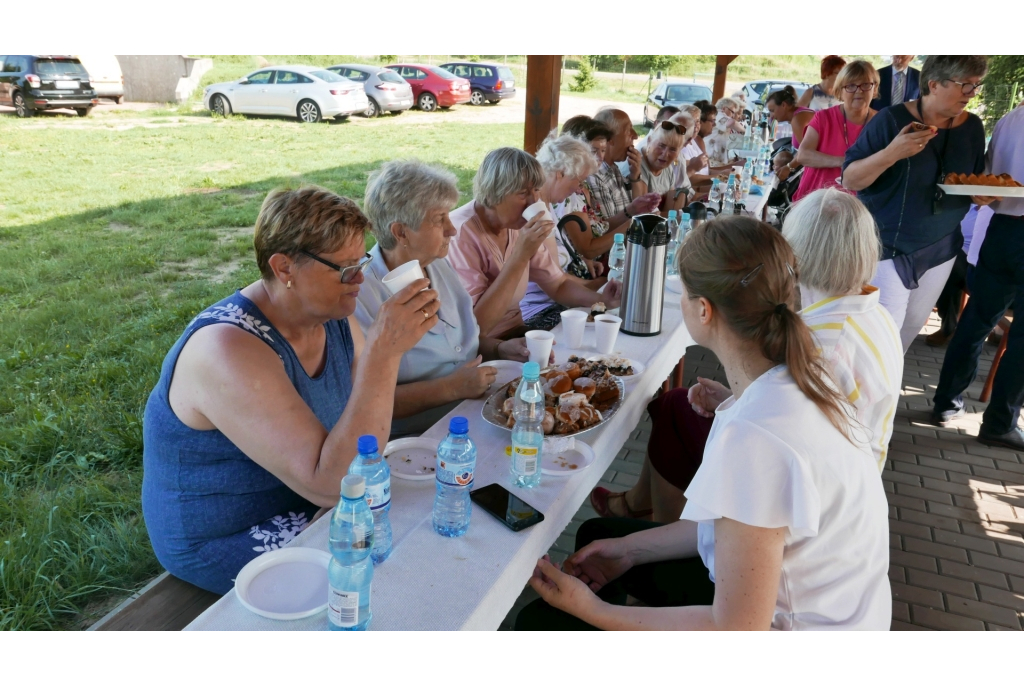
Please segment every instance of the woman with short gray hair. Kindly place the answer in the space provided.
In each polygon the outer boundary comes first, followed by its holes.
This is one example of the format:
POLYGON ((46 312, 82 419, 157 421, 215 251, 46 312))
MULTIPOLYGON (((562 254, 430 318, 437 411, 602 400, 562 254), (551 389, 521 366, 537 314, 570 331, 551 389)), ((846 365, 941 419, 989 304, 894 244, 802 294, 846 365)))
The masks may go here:
POLYGON ((414 160, 389 161, 371 175, 364 195, 364 207, 377 243, 369 253, 373 257, 358 296, 355 318, 363 329, 368 329, 392 294, 382 280, 392 270, 410 261, 418 261, 439 297, 440 307, 436 323, 401 359, 395 391, 391 438, 422 433, 462 400, 482 397, 494 381, 496 369, 480 365, 483 360, 502 359, 526 360, 528 356, 523 338, 505 342, 481 336, 473 311, 473 303, 454 270, 445 259, 454 230, 448 214, 459 198, 455 175, 449 171, 414 160))
POLYGON ((965 110, 988 70, 985 56, 932 55, 926 59, 921 76, 922 98, 886 108, 871 119, 846 153, 841 184, 857 193, 876 220, 883 249, 874 285, 881 290, 881 303, 892 315, 901 332, 902 344, 905 352, 920 331, 945 284, 963 240, 959 225, 972 204, 989 204, 994 198, 946 195, 937 187, 948 173, 983 173, 985 166, 985 130, 979 117, 965 110))
POLYGON ((609 308, 618 306, 618 293, 601 296, 568 278, 548 252, 540 248, 555 226, 548 212, 540 212, 528 221, 522 213, 539 199, 546 180, 543 167, 532 155, 514 148, 500 148, 490 152, 483 161, 474 180, 474 200, 450 213, 450 218, 457 232, 451 246, 450 262, 474 302, 474 313, 483 335, 505 339, 521 334, 525 329, 519 306, 529 282, 534 282, 554 301, 566 306, 590 306, 602 299, 609 308))

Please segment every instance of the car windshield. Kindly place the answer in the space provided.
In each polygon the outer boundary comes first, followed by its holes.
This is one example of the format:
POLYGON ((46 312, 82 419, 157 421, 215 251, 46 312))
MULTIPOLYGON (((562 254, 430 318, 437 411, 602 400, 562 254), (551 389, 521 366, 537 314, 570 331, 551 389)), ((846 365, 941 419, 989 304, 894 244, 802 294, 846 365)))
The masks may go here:
POLYGON ((764 82, 758 82, 749 84, 750 89, 760 98, 764 93, 765 88, 767 84, 764 82))
POLYGON ((670 101, 681 101, 694 102, 703 99, 711 100, 711 94, 705 87, 685 85, 674 85, 668 87, 667 92, 666 99, 670 101))
POLYGON ((514 81, 514 77, 512 71, 507 67, 498 67, 498 74, 501 79, 507 81, 514 81))
POLYGON ((37 59, 35 69, 39 75, 43 76, 64 75, 74 75, 83 79, 88 78, 87 72, 83 65, 77 60, 37 59))
POLYGON ((436 75, 447 80, 453 80, 457 78, 456 76, 449 71, 440 67, 429 67, 429 70, 436 75))
POLYGON ((351 81, 347 78, 326 70, 315 70, 308 73, 317 78, 326 82, 340 82, 351 81))
POLYGON ((389 70, 384 70, 377 75, 380 80, 389 83, 393 83, 400 84, 405 82, 398 74, 393 71, 389 70))

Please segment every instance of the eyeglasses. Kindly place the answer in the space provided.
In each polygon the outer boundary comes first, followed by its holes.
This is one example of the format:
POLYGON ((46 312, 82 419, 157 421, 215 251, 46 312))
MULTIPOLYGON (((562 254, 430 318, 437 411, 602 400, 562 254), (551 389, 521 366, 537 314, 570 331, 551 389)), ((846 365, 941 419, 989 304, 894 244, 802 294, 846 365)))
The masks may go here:
POLYGON ((305 250, 300 250, 300 252, 310 258, 339 272, 340 276, 340 283, 349 284, 355 279, 357 274, 364 272, 372 260, 372 256, 367 252, 357 264, 349 266, 342 267, 305 250))
POLYGON ((962 94, 967 95, 971 95, 982 88, 983 84, 979 82, 978 84, 960 82, 950 79, 946 79, 950 82, 960 86, 962 94))
POLYGON ((868 83, 856 84, 846 84, 843 89, 848 93, 855 93, 858 89, 862 92, 868 92, 874 89, 876 85, 874 82, 866 82, 868 83))
POLYGON ((667 120, 662 121, 660 125, 662 129, 667 130, 673 130, 681 135, 686 135, 686 131, 685 127, 673 123, 667 120))

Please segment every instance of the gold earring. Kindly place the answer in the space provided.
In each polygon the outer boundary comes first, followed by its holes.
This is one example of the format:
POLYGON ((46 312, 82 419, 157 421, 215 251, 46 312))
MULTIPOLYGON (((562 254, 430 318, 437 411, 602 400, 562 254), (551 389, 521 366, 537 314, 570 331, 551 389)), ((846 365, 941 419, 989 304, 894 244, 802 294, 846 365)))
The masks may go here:
POLYGON ((292 281, 289 280, 286 285, 287 289, 291 289, 292 287, 292 281))

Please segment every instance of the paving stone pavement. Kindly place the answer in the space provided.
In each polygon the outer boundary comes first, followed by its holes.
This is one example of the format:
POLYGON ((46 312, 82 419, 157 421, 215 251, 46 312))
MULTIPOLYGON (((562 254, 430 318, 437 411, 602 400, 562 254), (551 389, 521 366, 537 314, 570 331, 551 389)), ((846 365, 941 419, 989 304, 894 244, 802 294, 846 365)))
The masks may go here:
MULTIPOLYGON (((882 476, 890 507, 890 578, 893 589, 893 630, 1024 630, 1024 453, 983 446, 975 440, 985 406, 978 399, 996 348, 986 343, 977 378, 965 395, 967 415, 944 428, 931 425, 927 419, 946 348, 928 348, 923 337, 938 327, 934 315, 906 355, 903 392, 895 422, 888 460, 882 476)), ((635 484, 642 464, 651 427, 646 413, 599 483, 612 490, 624 490, 635 484)), ((688 386, 699 375, 725 382, 724 374, 713 353, 698 346, 687 349, 685 382, 688 386)), ((582 506, 549 552, 554 560, 561 561, 574 549, 574 536, 582 522, 597 515, 587 502, 582 506)), ((538 596, 527 586, 500 627, 510 630, 520 609, 538 596)))

